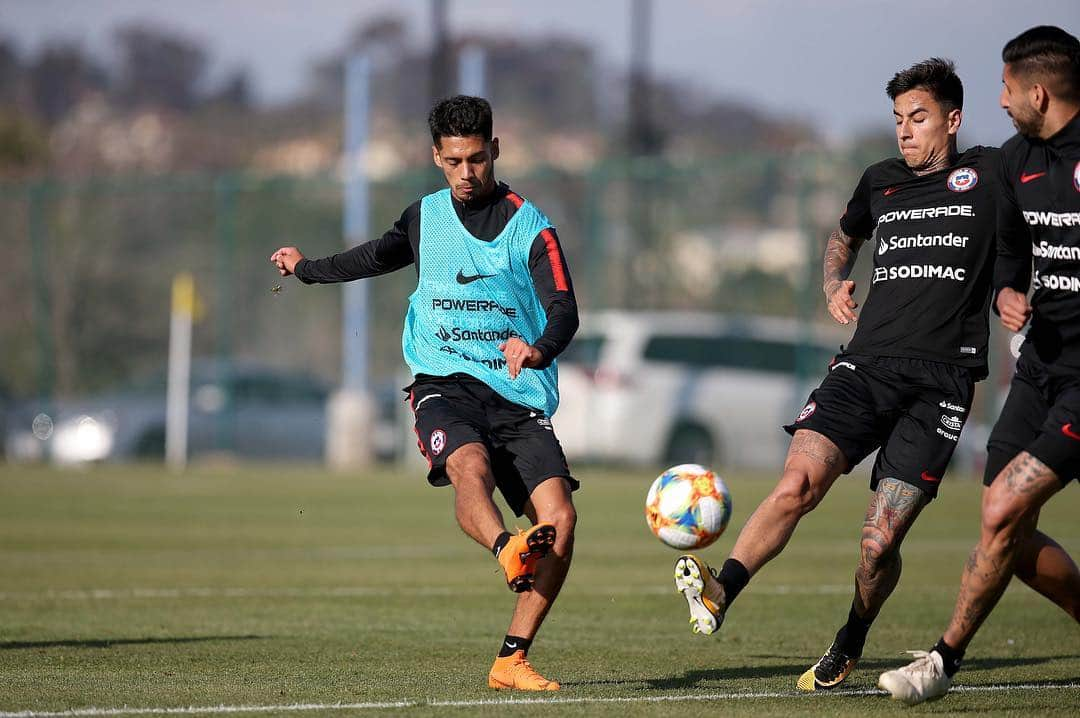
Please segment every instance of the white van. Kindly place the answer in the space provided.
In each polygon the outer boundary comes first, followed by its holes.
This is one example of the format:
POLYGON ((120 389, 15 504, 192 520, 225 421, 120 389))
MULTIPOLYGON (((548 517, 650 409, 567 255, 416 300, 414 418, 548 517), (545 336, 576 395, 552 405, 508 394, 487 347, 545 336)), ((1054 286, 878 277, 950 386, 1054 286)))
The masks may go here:
POLYGON ((583 316, 577 336, 559 359, 561 405, 552 422, 569 460, 659 465, 693 462, 712 466, 778 468, 783 461, 790 438, 780 427, 794 420, 810 390, 820 382, 848 333, 786 319, 694 313, 609 311, 583 316))

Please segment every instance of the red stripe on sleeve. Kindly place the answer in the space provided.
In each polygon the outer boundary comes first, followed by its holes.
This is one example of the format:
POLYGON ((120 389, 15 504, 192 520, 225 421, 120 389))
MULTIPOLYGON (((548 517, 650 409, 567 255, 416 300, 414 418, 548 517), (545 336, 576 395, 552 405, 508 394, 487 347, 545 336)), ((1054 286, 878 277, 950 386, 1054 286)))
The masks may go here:
POLYGON ((519 195, 511 191, 506 193, 506 198, 514 204, 515 208, 520 209, 524 202, 524 199, 519 195))
POLYGON ((557 239, 551 229, 545 229, 540 233, 544 240, 549 261, 553 274, 556 290, 561 291, 568 291, 569 287, 566 279, 566 275, 560 255, 557 239))

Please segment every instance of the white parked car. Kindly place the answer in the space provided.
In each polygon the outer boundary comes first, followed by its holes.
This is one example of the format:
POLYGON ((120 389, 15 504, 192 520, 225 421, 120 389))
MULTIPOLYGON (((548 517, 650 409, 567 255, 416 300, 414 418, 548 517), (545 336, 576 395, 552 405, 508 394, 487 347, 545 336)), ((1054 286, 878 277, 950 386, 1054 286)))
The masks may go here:
POLYGON ((693 462, 719 467, 780 468, 790 439, 781 427, 795 419, 810 390, 820 382, 848 333, 839 328, 819 327, 789 319, 693 313, 609 311, 583 316, 579 332, 559 361, 561 404, 552 421, 569 460, 662 465, 693 462))

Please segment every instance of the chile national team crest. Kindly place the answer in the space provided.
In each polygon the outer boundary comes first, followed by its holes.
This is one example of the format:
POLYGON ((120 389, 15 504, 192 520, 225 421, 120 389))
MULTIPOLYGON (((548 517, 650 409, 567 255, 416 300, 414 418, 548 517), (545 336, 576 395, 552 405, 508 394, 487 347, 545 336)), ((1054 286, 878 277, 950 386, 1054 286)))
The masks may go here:
POLYGON ((429 440, 429 447, 432 455, 436 456, 440 455, 445 448, 446 444, 446 433, 441 429, 436 429, 431 433, 429 440))
POLYGON ((978 182, 978 173, 972 168, 964 167, 957 169, 950 173, 947 180, 947 186, 949 190, 956 192, 965 192, 974 188, 978 182))

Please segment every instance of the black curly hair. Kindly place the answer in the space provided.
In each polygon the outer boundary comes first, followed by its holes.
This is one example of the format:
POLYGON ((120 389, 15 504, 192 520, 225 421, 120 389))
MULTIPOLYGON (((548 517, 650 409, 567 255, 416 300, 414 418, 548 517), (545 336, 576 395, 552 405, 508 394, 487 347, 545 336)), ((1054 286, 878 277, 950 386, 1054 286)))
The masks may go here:
POLYGON ((492 110, 487 100, 479 97, 460 95, 442 100, 433 107, 428 118, 428 122, 434 145, 441 146, 441 137, 462 137, 479 136, 489 142, 492 138, 492 110))

